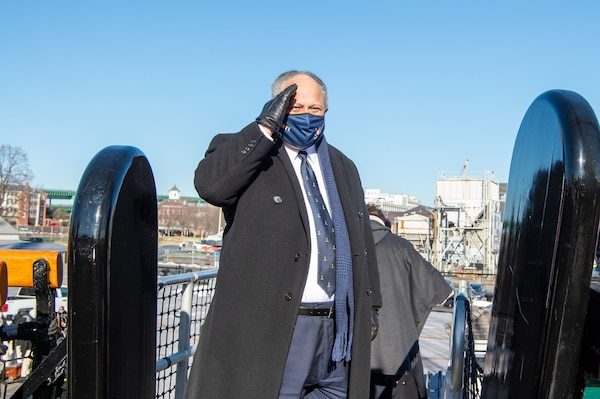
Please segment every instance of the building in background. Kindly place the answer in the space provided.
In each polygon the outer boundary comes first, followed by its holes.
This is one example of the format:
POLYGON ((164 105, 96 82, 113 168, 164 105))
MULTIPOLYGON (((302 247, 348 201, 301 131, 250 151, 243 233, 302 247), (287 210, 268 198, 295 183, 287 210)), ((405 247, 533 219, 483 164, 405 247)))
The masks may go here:
MULTIPOLYGON (((205 237, 219 232, 220 224, 220 209, 209 204, 198 197, 190 197, 182 196, 180 191, 175 184, 166 195, 157 195, 157 206, 159 233, 163 236, 205 237)), ((60 209, 69 217, 73 207, 76 191, 59 189, 48 189, 43 191, 47 196, 49 209, 53 210, 60 209)), ((44 231, 48 233, 49 227, 47 226, 44 231)))
POLYGON ((423 205, 420 205, 407 211, 398 213, 391 213, 388 217, 392 224, 392 231, 406 239, 412 243, 416 250, 420 252, 425 259, 430 260, 433 240, 434 227, 434 209, 423 205))
POLYGON ((159 235, 168 236, 205 237, 209 235, 218 233, 220 228, 220 221, 221 213, 220 208, 215 207, 207 203, 198 197, 182 197, 179 189, 175 185, 166 196, 158 196, 158 215, 159 235))
MULTIPOLYGON (((431 261, 440 271, 449 272, 457 271, 474 272, 485 274, 495 274, 501 234, 503 205, 501 199, 504 195, 501 191, 501 186, 493 172, 487 170, 480 174, 467 174, 467 160, 462 172, 454 174, 440 171, 436 185, 436 197, 435 202, 433 255, 431 261)), ((502 185, 504 191, 507 185, 502 185)))
POLYGON ((436 184, 435 207, 423 206, 417 198, 402 194, 387 194, 378 189, 365 189, 365 202, 374 204, 380 207, 390 222, 392 232, 410 241, 417 250, 441 272, 458 273, 495 274, 497 267, 497 256, 499 251, 505 199, 507 184, 498 182, 494 172, 488 171, 481 173, 467 173, 468 160, 460 173, 451 173, 444 171, 440 172, 436 184))
POLYGON ((404 194, 392 194, 384 193, 379 189, 367 188, 365 191, 365 203, 377 205, 382 211, 391 224, 390 228, 392 232, 410 241, 417 250, 428 260, 431 248, 433 229, 433 209, 424 205, 415 197, 404 194))
POLYGON ((371 203, 376 205, 385 212, 404 212, 420 205, 421 203, 417 198, 409 196, 405 194, 393 194, 383 193, 380 189, 366 188, 365 191, 365 203, 371 203))
POLYGON ((7 222, 19 228, 26 228, 29 226, 45 226, 47 196, 45 192, 30 187, 27 182, 23 185, 14 185, 8 186, 0 208, 2 209, 4 214, 2 215, 7 222))
POLYGON ((180 191, 175 185, 169 192, 167 198, 158 196, 158 219, 159 233, 166 236, 194 236, 195 221, 198 219, 200 213, 199 200, 195 201, 190 201, 181 197, 180 191))

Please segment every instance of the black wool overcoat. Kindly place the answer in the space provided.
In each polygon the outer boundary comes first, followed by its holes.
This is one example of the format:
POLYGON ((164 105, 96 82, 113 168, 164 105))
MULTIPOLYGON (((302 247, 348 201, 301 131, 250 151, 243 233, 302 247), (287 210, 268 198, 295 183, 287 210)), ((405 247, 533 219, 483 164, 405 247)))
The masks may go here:
MULTIPOLYGON (((273 142, 264 136, 256 123, 251 123, 239 133, 215 135, 195 174, 195 185, 199 195, 209 203, 223 208, 226 222, 216 289, 201 335, 187 385, 186 398, 218 399, 227 398, 264 399, 277 398, 308 270, 310 243, 307 213, 299 184, 288 156, 280 141, 273 142)), ((368 397, 369 385, 371 308, 382 306, 373 238, 359 174, 354 164, 338 150, 329 146, 332 167, 345 215, 352 250, 355 306, 355 323, 352 359, 349 365, 349 398, 364 399, 368 397)))
POLYGON ((384 306, 379 313, 380 326, 378 334, 372 343, 371 366, 374 373, 382 375, 402 377, 403 384, 398 386, 395 399, 409 398, 415 399, 411 386, 418 390, 420 397, 427 397, 423 371, 423 366, 419 351, 418 340, 427 319, 434 306, 447 298, 452 290, 439 271, 421 256, 409 241, 392 233, 389 228, 376 221, 371 221, 375 243, 381 282, 381 289, 384 306))

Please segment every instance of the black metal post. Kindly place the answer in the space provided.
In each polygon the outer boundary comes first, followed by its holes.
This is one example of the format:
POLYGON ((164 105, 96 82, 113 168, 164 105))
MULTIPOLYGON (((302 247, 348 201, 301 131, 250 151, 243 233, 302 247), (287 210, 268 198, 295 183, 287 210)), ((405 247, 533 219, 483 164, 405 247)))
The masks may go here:
POLYGON ((68 255, 69 312, 68 366, 68 397, 74 399, 155 398, 157 245, 158 234, 156 189, 150 165, 142 152, 135 147, 111 146, 100 151, 91 161, 84 173, 75 198, 70 231, 68 255))
POLYGON ((597 118, 589 104, 577 93, 561 90, 552 90, 541 95, 534 101, 523 119, 514 148, 509 179, 496 286, 485 364, 482 398, 572 398, 589 293, 592 265, 600 216, 600 133, 597 118))

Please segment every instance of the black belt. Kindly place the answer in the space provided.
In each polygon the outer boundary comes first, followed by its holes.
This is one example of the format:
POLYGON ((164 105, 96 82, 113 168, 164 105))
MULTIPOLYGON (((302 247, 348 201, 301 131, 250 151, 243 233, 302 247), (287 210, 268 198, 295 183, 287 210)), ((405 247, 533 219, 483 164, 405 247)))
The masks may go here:
POLYGON ((299 309, 298 313, 299 315, 312 316, 324 316, 329 318, 333 318, 335 315, 335 309, 334 307, 326 308, 318 308, 301 306, 299 309))

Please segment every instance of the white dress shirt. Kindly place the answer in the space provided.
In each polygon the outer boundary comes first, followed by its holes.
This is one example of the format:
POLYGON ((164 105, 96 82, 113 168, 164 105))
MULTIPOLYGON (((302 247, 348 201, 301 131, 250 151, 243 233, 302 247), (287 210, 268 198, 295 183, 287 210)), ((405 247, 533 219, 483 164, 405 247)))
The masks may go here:
MULTIPOLYGON (((335 294, 329 298, 324 290, 318 284, 318 272, 319 274, 317 238, 315 223, 306 191, 303 183, 301 171, 301 160, 298 154, 299 151, 284 145, 284 147, 292 163, 302 191, 308 215, 311 241, 310 252, 309 271, 302 298, 302 303, 328 302, 334 300, 335 294)), ((327 192, 315 146, 314 145, 306 149, 308 162, 315 174, 321 195, 329 212, 331 210, 327 192)))

